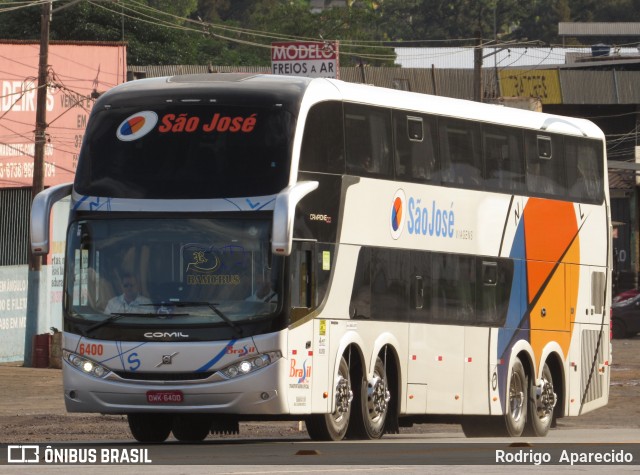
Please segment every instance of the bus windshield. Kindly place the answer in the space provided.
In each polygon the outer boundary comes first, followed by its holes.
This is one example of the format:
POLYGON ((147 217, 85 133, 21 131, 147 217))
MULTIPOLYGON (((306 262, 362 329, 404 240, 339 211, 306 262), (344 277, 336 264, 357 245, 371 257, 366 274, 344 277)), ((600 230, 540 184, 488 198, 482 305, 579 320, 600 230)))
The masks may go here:
POLYGON ((295 120, 292 114, 279 107, 249 107, 166 103, 152 107, 144 106, 121 108, 106 108, 92 115, 83 144, 75 181, 75 190, 82 195, 123 198, 160 199, 200 199, 271 195, 279 192, 288 185, 291 142, 295 120))
POLYGON ((234 328, 237 323, 267 318, 276 312, 280 295, 279 260, 271 257, 269 242, 269 221, 265 219, 170 219, 128 219, 87 219, 72 223, 68 237, 65 306, 67 316, 78 321, 83 321, 92 328, 114 323, 122 324, 179 326, 215 324, 234 328))

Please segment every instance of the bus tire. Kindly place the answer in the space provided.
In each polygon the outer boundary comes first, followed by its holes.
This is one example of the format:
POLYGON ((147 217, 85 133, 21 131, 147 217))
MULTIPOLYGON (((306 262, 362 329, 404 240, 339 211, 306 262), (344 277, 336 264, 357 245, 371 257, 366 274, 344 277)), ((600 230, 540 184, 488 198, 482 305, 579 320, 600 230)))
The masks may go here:
POLYGON ((156 414, 136 413, 127 415, 130 430, 133 436, 138 442, 145 443, 160 443, 165 441, 171 432, 172 422, 172 415, 166 414, 156 414))
POLYGON ((464 435, 468 438, 491 437, 505 436, 505 428, 504 418, 499 416, 463 416, 460 422, 464 435))
POLYGON ((506 404, 504 419, 505 427, 507 436, 514 437, 518 437, 522 435, 525 427, 527 416, 528 386, 526 374, 520 359, 516 357, 510 372, 509 382, 507 390, 506 404))
POLYGON ((352 425, 349 429, 349 436, 356 439, 377 439, 381 438, 385 430, 385 424, 389 409, 390 393, 387 378, 385 365, 380 357, 378 356, 374 365, 372 378, 368 380, 364 374, 358 388, 355 388, 359 395, 356 404, 357 417, 353 418, 352 425))
POLYGON ((212 417, 207 414, 180 414, 173 417, 172 431, 174 436, 178 441, 185 442, 201 442, 207 437, 210 432, 212 423, 212 417))
POLYGON ((344 438, 349 426, 352 405, 353 395, 348 364, 344 356, 341 359, 336 378, 335 393, 336 408, 332 414, 314 414, 306 418, 305 422, 308 434, 313 440, 332 441, 339 441, 344 438))
POLYGON ((527 423, 525 431, 526 435, 538 437, 542 437, 546 436, 553 422, 554 410, 557 401, 557 397, 554 391, 554 387, 552 374, 546 362, 543 368, 541 385, 539 387, 533 379, 529 387, 529 397, 527 423))

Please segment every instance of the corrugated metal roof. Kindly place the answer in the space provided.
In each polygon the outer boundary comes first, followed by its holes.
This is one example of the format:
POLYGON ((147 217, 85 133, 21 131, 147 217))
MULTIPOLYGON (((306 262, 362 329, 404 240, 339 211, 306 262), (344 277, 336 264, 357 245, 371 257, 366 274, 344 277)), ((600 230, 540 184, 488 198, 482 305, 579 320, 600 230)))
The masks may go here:
POLYGON ((635 187, 635 173, 630 171, 608 171, 609 183, 609 188, 619 190, 633 190, 635 187))
MULTIPOLYGON (((503 47, 483 47, 484 56, 483 67, 487 68, 536 67, 548 65, 564 65, 577 56, 592 56, 591 47, 576 48, 556 47, 516 47, 504 49, 503 47)), ((396 56, 395 63, 404 68, 415 68, 470 69, 474 68, 474 47, 433 48, 409 48, 401 47, 395 48, 396 56)), ((638 55, 638 48, 619 48, 616 55, 609 56, 613 59, 623 59, 625 55, 638 55)))
POLYGON ((569 36, 573 37, 582 36, 640 36, 640 23, 636 22, 559 22, 558 27, 560 36, 569 36))
MULTIPOLYGON (((557 73, 561 92, 561 104, 640 104, 640 71, 616 71, 568 70, 562 69, 557 73)), ((442 69, 367 67, 363 70, 366 83, 378 86, 463 99, 473 99, 473 69, 442 69)), ((270 67, 261 67, 186 65, 172 65, 170 66, 129 66, 129 72, 144 73, 144 77, 151 77, 219 72, 271 73, 270 67)), ((482 72, 483 91, 486 98, 495 98, 501 95, 496 71, 492 68, 484 68, 482 72)), ((362 69, 355 67, 341 67, 340 76, 344 81, 358 83, 362 82, 362 69)), ((531 72, 525 68, 518 73, 526 75, 531 72)))

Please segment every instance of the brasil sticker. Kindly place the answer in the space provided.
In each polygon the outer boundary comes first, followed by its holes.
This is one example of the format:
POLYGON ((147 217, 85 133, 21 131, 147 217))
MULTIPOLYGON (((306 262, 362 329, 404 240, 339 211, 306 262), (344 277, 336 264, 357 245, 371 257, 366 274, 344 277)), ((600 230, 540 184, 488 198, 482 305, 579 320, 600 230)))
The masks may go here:
POLYGON ((154 128, 158 121, 158 117, 156 113, 152 111, 143 111, 134 114, 125 119, 118 127, 116 135, 119 140, 127 142, 137 140, 150 132, 154 128))

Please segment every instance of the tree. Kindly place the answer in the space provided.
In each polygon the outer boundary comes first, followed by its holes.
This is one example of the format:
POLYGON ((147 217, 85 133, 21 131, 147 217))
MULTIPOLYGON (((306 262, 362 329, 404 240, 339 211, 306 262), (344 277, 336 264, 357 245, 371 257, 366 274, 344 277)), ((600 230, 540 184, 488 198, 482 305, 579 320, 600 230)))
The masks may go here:
MULTIPOLYGON (((50 30, 50 40, 75 41, 126 41, 128 45, 128 64, 162 64, 191 63, 196 60, 197 42, 179 30, 171 28, 155 20, 146 21, 134 20, 130 12, 114 3, 96 3, 80 2, 58 12, 54 9, 50 30)), ((39 6, 2 13, 0 24, 0 39, 40 40, 40 10, 39 6)), ((191 10, 196 8, 196 0, 150 0, 140 2, 144 7, 160 8, 165 12, 180 16, 191 10)), ((171 17, 154 14, 175 27, 183 26, 184 22, 171 17)))
MULTIPOLYGON (((337 40, 341 42, 341 64, 358 64, 362 61, 378 65, 393 64, 392 50, 381 46, 382 42, 415 41, 421 46, 434 44, 425 42, 436 40, 439 46, 471 46, 478 31, 484 39, 518 40, 524 38, 552 43, 558 43, 557 26, 560 21, 631 21, 640 19, 640 0, 483 0, 348 0, 345 7, 325 9, 319 13, 310 13, 310 0, 143 0, 115 2, 103 0, 55 3, 50 36, 52 40, 77 41, 126 41, 128 45, 128 63, 134 65, 159 64, 193 64, 266 65, 270 63, 269 44, 276 39, 316 39, 337 40)), ((40 33, 40 2, 32 2, 28 8, 22 0, 5 0, 0 11, 0 39, 38 40, 40 33)))
POLYGON ((517 32, 520 36, 538 40, 549 44, 558 43, 558 22, 571 21, 569 4, 569 0, 534 0, 528 4, 526 15, 521 18, 517 32))

